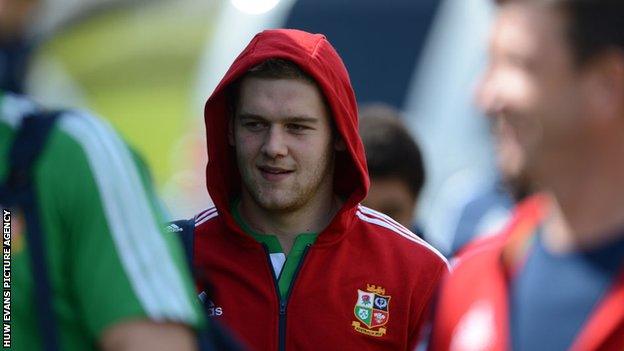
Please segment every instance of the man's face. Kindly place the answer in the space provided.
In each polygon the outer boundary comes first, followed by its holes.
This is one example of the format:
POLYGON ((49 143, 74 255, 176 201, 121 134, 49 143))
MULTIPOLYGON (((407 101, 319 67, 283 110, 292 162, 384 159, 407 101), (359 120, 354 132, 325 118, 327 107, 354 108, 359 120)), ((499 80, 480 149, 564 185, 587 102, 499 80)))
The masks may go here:
POLYGON ((491 119, 491 129, 494 145, 496 165, 502 177, 504 183, 516 200, 520 200, 531 192, 533 187, 530 180, 530 176, 527 174, 526 157, 523 149, 514 135, 514 131, 505 118, 495 117, 491 119))
POLYGON ((250 200, 265 211, 280 212, 287 212, 303 208, 312 202, 325 198, 333 192, 333 178, 334 146, 330 118, 319 89, 313 83, 296 79, 276 79, 246 78, 241 82, 239 98, 229 142, 235 147, 238 167, 240 171, 242 180, 243 201, 250 200))
POLYGON ((493 118, 502 120, 494 123, 509 129, 505 131, 506 145, 519 146, 521 150, 516 150, 521 167, 526 167, 528 173, 539 174, 556 164, 556 159, 567 152, 573 152, 575 145, 581 137, 586 113, 583 95, 582 73, 575 67, 565 31, 566 27, 565 18, 558 12, 534 5, 520 4, 511 4, 502 7, 495 25, 491 41, 489 66, 479 90, 479 101, 486 112, 493 118))
POLYGON ((413 214, 415 209, 416 203, 409 186, 402 180, 397 177, 390 176, 381 178, 371 178, 371 185, 367 196, 363 203, 366 206, 386 214, 394 219, 404 226, 410 228, 412 224, 413 214))
POLYGON ((504 180, 509 181, 521 174, 525 165, 525 159, 523 151, 517 140, 514 136, 514 132, 508 122, 503 118, 493 118, 491 122, 491 130, 494 142, 494 147, 496 155, 496 161, 497 167, 503 176, 504 180))

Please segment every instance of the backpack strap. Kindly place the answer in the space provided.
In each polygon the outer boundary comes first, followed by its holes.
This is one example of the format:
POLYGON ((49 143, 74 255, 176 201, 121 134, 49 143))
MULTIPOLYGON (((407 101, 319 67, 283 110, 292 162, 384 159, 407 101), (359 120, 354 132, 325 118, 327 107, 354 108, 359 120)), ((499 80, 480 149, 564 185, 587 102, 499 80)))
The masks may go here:
POLYGON ((194 233, 195 223, 194 219, 185 219, 169 222, 165 229, 169 232, 176 234, 181 240, 184 251, 187 264, 191 272, 194 274, 195 272, 193 261, 194 253, 193 255, 194 245, 194 233))
POLYGON ((209 318, 208 323, 207 330, 199 335, 199 351, 244 351, 248 349, 237 339, 233 333, 214 318, 209 318))
POLYGON ((38 111, 24 118, 12 144, 9 155, 9 169, 6 181, 0 185, 0 197, 5 205, 14 206, 21 209, 24 215, 26 224, 26 236, 35 288, 34 292, 35 302, 38 313, 37 317, 39 332, 42 339, 44 350, 53 351, 59 350, 59 343, 56 320, 52 310, 52 291, 46 265, 47 259, 37 199, 35 188, 33 182, 33 167, 48 139, 49 134, 62 111, 38 111))
POLYGON ((30 114, 23 119, 12 144, 9 153, 9 169, 6 181, 2 186, 2 197, 5 202, 11 202, 18 205, 21 199, 20 195, 25 191, 24 190, 32 185, 32 168, 45 144, 47 140, 48 135, 62 111, 47 111, 45 112, 35 112, 30 114))
MULTIPOLYGON (((208 313, 205 302, 211 294, 211 289, 205 281, 202 285, 203 290, 199 298, 202 304, 202 308, 208 324, 206 329, 198 334, 198 342, 199 350, 204 351, 220 350, 231 351, 240 351, 245 349, 230 332, 208 313)), ((197 271, 194 266, 193 260, 194 254, 195 219, 178 220, 169 222, 166 227, 167 231, 177 235, 181 241, 184 251, 187 264, 195 279, 198 277, 197 271)), ((199 279, 203 281, 206 279, 199 279)))

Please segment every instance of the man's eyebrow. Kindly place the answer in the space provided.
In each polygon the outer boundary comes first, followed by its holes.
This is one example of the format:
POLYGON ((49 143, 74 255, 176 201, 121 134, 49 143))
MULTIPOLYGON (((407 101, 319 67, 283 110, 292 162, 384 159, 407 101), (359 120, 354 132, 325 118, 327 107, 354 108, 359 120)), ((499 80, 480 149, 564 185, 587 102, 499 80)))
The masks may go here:
POLYGON ((238 114, 237 117, 241 119, 248 119, 263 120, 263 121, 267 119, 263 117, 262 116, 251 113, 247 113, 243 112, 238 114))
POLYGON ((282 121, 284 121, 288 123, 316 123, 320 120, 318 118, 307 116, 293 116, 291 117, 286 118, 282 121))
MULTIPOLYGON (((313 124, 318 122, 319 118, 303 115, 299 116, 292 116, 281 119, 280 118, 280 122, 285 123, 308 123, 313 124)), ((243 113, 238 114, 238 118, 243 119, 249 119, 265 121, 269 121, 269 119, 259 115, 252 113, 243 112, 243 113)))

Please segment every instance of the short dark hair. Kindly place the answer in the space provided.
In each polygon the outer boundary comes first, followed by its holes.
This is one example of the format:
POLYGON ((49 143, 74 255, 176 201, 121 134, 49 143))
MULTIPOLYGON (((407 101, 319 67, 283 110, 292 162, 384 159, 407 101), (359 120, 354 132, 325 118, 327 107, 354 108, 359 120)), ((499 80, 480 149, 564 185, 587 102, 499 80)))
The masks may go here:
POLYGON ((238 100, 240 93, 240 86, 242 81, 247 78, 283 79, 297 79, 312 83, 317 86, 318 86, 314 78, 302 70, 301 68, 291 61, 285 59, 275 58, 270 58, 255 66, 250 69, 243 75, 230 85, 227 92, 228 105, 232 114, 235 112, 238 104, 238 100))
POLYGON ((497 4, 520 3, 529 3, 547 6, 560 11, 567 18, 567 33, 570 45, 575 61, 579 65, 583 65, 599 54, 612 49, 624 51, 624 0, 496 0, 497 4))
POLYGON ((370 178, 381 178, 396 177, 406 183, 415 199, 419 196, 425 181, 425 172, 421 153, 416 142, 400 119, 400 113, 395 109, 385 104, 375 104, 361 107, 359 115, 360 119, 359 131, 364 145, 370 178))
POLYGON ((247 71, 241 79, 249 77, 273 79, 301 79, 316 84, 316 81, 308 74, 301 69, 298 65, 291 61, 284 59, 276 58, 272 58, 266 60, 247 71))

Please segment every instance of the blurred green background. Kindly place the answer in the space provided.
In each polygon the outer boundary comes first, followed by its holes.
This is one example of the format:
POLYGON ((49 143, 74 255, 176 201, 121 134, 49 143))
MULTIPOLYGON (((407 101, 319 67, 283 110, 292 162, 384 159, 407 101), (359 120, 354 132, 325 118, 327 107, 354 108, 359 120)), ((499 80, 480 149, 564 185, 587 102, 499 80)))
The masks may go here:
MULTIPOLYGON (((201 108, 193 107, 192 97, 195 90, 197 65, 202 51, 210 37, 213 20, 220 4, 214 1, 199 1, 185 2, 159 1, 152 4, 141 2, 136 4, 104 8, 72 21, 56 32, 52 38, 39 48, 36 54, 35 65, 46 67, 45 61, 50 61, 66 75, 63 80, 72 82, 72 91, 79 91, 80 101, 72 101, 72 105, 78 105, 88 108, 107 119, 119 130, 129 143, 143 155, 151 167, 157 184, 160 188, 167 182, 175 166, 171 161, 176 159, 175 155, 170 155, 175 145, 189 128, 197 123, 194 119, 204 120, 201 108)), ((51 84, 47 79, 38 79, 39 84, 51 84)), ((50 78, 59 75, 49 73, 50 78)))

